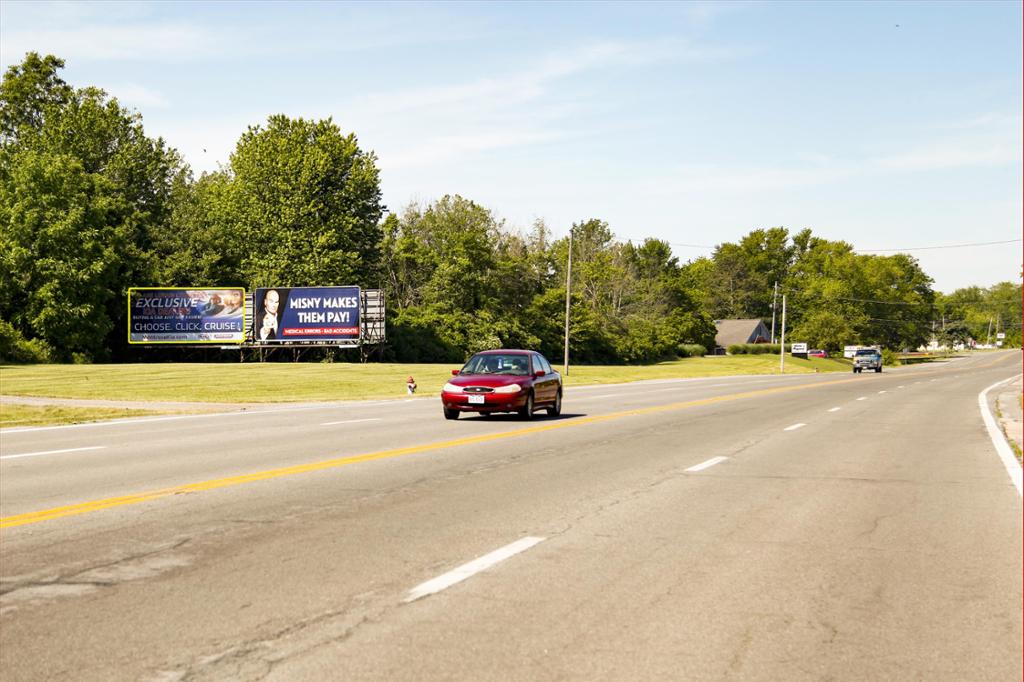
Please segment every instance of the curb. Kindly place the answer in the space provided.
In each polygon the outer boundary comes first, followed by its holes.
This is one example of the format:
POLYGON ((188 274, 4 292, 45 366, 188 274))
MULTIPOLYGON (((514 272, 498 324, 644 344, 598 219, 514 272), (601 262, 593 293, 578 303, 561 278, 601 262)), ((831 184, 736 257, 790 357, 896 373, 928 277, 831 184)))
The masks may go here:
POLYGON ((978 403, 982 418, 997 453, 1019 495, 1024 495, 1024 472, 1021 461, 1017 459, 995 417, 989 404, 988 397, 989 392, 1017 379, 1018 375, 997 382, 986 388, 978 394, 978 403))

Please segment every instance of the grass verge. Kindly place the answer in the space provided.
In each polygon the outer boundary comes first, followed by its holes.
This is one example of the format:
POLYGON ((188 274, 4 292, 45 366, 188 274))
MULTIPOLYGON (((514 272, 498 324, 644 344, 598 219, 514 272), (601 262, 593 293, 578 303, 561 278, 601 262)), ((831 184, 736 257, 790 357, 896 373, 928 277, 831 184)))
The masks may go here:
POLYGON ((132 417, 147 416, 161 413, 153 411, 118 408, 96 408, 26 405, 6 403, 0 403, 0 429, 5 428, 69 424, 132 417))
MULTIPOLYGON (((415 377, 421 395, 436 395, 459 363, 441 364, 385 364, 301 363, 201 364, 170 363, 166 364, 0 366, 0 390, 4 395, 110 400, 245 403, 291 402, 400 397, 405 395, 406 377, 415 377)), ((690 358, 642 366, 571 366, 565 381, 567 386, 629 382, 641 380, 722 376, 745 374, 778 374, 779 357, 762 355, 690 358)), ((800 359, 786 357, 786 374, 849 371, 849 362, 830 359, 800 359)))

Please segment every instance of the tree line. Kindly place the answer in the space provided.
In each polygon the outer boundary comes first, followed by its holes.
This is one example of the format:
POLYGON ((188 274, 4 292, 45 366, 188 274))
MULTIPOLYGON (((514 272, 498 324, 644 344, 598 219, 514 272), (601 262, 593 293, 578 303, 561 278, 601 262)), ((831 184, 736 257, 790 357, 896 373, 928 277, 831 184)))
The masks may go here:
MULTIPOLYGON (((4 74, 0 94, 0 359, 11 361, 117 361, 140 357, 127 343, 125 294, 131 286, 304 286, 353 284, 385 290, 388 309, 386 359, 402 361, 460 361, 473 351, 500 346, 536 348, 555 360, 561 356, 570 237, 555 238, 541 219, 524 231, 508 226, 488 208, 456 194, 389 212, 383 204, 377 158, 329 119, 317 121, 274 115, 242 134, 226 166, 196 178, 175 149, 145 134, 141 116, 96 87, 75 88, 61 79, 62 59, 32 53, 4 74)), ((638 244, 617 239, 607 221, 589 217, 572 225, 571 354, 578 362, 648 362, 713 349, 717 318, 772 318, 776 290, 787 297, 787 337, 834 351, 849 343, 877 343, 892 349, 915 347, 938 335, 945 340, 984 339, 983 328, 994 320, 1020 344, 1021 285, 961 289, 947 296, 932 290, 932 281, 911 255, 858 255, 850 244, 778 227, 754 230, 735 243, 721 242, 711 255, 681 263, 665 240, 647 239, 638 244)))

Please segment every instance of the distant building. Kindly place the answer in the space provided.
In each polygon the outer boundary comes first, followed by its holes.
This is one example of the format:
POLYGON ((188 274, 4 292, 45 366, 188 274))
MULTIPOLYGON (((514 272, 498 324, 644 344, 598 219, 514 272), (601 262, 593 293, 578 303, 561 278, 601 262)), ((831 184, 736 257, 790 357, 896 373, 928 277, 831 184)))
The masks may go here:
POLYGON ((735 344, 764 343, 770 342, 770 333, 761 319, 731 319, 729 320, 716 320, 715 354, 724 354, 729 346, 735 344))

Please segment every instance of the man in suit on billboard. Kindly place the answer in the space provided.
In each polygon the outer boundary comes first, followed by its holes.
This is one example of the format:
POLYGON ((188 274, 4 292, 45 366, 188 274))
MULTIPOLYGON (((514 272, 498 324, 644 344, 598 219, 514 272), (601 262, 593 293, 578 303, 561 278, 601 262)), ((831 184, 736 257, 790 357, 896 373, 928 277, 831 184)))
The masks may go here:
POLYGON ((256 336, 258 341, 276 340, 277 336, 279 321, 279 312, 281 301, 281 297, 278 291, 274 289, 269 289, 265 294, 261 305, 258 310, 257 318, 255 322, 256 336))

